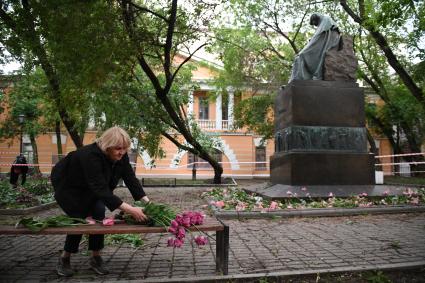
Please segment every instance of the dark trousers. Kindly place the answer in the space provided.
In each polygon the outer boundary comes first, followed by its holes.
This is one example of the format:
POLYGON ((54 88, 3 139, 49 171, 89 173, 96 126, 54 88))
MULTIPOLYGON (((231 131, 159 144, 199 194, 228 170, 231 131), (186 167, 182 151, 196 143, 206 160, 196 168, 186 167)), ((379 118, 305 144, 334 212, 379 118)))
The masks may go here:
POLYGON ((26 180, 26 173, 16 173, 12 170, 10 174, 10 184, 12 184, 15 188, 18 184, 18 180, 20 174, 21 176, 21 185, 24 185, 26 180))
MULTIPOLYGON (((80 240, 81 242, 82 235, 67 235, 65 240, 64 251, 71 253, 77 253, 78 251, 80 240)), ((94 251, 98 251, 104 248, 104 234, 98 235, 89 235, 88 249, 94 251)), ((95 202, 90 212, 89 216, 96 220, 103 220, 105 217, 105 206, 102 201, 98 200, 99 201, 95 202)), ((82 217, 80 216, 71 216, 74 217, 82 217)), ((85 216, 81 218, 85 218, 85 216)))

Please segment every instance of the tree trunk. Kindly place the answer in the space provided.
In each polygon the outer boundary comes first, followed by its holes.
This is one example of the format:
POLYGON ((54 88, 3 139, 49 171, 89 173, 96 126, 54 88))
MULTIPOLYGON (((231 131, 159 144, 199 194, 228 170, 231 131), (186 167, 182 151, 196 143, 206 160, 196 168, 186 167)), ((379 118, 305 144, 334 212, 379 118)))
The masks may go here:
POLYGON ((58 160, 60 160, 61 159, 63 154, 62 149, 61 136, 60 121, 56 121, 55 125, 55 129, 57 144, 57 148, 58 160))
POLYGON ((194 155, 194 159, 193 162, 194 162, 192 166, 192 181, 195 181, 196 180, 197 168, 197 162, 198 160, 197 155, 194 155))
MULTIPOLYGON (((421 142, 417 140, 415 133, 412 130, 407 124, 402 122, 401 127, 406 137, 409 148, 412 154, 413 153, 421 153, 421 142)), ((412 176, 421 177, 425 176, 425 172, 421 172, 425 170, 425 164, 412 164, 410 165, 411 171, 417 171, 413 173, 412 172, 412 176)), ((425 157, 422 155, 415 155, 413 156, 405 156, 404 159, 409 162, 425 162, 425 157)))
POLYGON ((33 163, 37 165, 34 166, 34 174, 37 175, 41 175, 41 172, 39 167, 38 152, 38 148, 36 142, 35 136, 32 134, 30 134, 30 139, 33 151, 33 163))

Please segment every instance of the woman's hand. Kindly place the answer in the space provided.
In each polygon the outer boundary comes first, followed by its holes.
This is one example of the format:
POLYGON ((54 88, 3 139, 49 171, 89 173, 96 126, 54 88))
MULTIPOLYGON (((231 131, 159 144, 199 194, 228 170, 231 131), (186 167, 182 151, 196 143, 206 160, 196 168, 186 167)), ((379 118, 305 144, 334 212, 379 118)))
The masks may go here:
POLYGON ((141 199, 147 203, 151 202, 150 201, 148 197, 147 196, 143 196, 145 197, 141 197, 143 198, 141 199))
POLYGON ((123 202, 119 208, 120 209, 129 214, 132 215, 135 220, 139 222, 143 222, 143 221, 147 220, 147 216, 143 213, 143 210, 139 207, 134 207, 124 202, 123 202))

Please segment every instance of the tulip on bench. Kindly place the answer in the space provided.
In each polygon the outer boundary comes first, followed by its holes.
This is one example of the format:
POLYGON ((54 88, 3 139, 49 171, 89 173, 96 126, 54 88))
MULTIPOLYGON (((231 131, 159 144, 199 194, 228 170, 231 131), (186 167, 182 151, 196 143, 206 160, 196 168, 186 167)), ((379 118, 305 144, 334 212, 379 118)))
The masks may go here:
MULTIPOLYGON (((38 232, 34 232, 26 228, 10 226, 0 225, 0 234, 11 235, 46 235, 69 234, 139 234, 162 233, 167 233, 167 228, 163 227, 151 227, 143 225, 116 224, 112 226, 104 226, 101 224, 97 223, 92 225, 82 225, 66 227, 52 227, 46 228, 38 232)), ((228 274, 229 237, 229 227, 219 220, 207 218, 202 225, 198 225, 188 228, 189 231, 198 232, 198 231, 207 232, 216 232, 216 271, 224 275, 228 274)))

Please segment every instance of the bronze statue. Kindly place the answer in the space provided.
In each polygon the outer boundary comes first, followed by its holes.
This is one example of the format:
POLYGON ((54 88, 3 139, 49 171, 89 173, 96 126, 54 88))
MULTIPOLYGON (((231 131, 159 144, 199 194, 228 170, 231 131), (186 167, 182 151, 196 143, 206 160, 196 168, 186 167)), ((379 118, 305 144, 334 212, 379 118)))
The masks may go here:
POLYGON ((289 82, 293 80, 323 80, 323 65, 326 53, 330 49, 336 46, 340 43, 340 33, 336 24, 330 17, 315 13, 310 16, 310 24, 316 26, 317 26, 316 32, 305 47, 296 55, 293 66, 291 76, 289 82))

